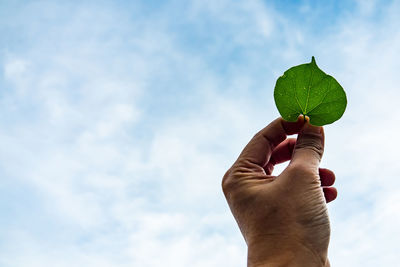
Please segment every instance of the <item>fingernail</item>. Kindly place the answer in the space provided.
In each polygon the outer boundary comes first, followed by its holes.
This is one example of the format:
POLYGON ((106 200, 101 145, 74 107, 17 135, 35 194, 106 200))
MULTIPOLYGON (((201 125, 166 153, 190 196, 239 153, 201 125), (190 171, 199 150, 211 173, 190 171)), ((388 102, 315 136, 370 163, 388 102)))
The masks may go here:
POLYGON ((322 127, 316 126, 314 126, 307 122, 304 126, 303 128, 303 132, 308 133, 316 133, 320 134, 322 129, 322 127))
POLYGON ((305 122, 304 116, 300 114, 297 119, 297 121, 303 121, 303 118, 305 122))

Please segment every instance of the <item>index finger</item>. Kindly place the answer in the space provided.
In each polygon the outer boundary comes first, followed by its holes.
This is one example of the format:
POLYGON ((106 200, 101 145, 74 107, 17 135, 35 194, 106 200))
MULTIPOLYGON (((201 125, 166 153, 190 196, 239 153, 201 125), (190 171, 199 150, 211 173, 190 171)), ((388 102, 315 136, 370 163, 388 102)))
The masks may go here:
POLYGON ((238 161, 246 161, 257 165, 261 167, 265 167, 269 160, 271 156, 272 152, 276 146, 286 139, 287 135, 298 133, 302 128, 304 124, 304 120, 302 116, 298 118, 297 122, 289 122, 285 121, 281 118, 276 119, 263 129, 256 134, 246 146, 242 152, 239 156, 238 161))

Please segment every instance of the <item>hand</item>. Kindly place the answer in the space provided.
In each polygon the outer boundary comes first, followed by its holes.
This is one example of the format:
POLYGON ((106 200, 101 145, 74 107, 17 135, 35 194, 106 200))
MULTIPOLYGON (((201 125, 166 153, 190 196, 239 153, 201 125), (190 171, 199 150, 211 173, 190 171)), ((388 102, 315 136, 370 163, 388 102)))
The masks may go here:
POLYGON ((324 143, 324 135, 323 128, 312 126, 300 116, 297 122, 287 122, 279 118, 255 135, 242 152, 237 160, 224 176, 222 183, 223 190, 231 210, 236 220, 248 246, 248 266, 329 266, 327 255, 330 233, 330 225, 327 210, 326 203, 335 199, 337 195, 335 187, 330 187, 334 182, 335 177, 333 172, 327 169, 320 169, 319 164, 323 153, 324 143), (271 176, 274 165, 290 160, 286 169, 278 176, 271 176), (286 139, 287 135, 299 133, 297 140, 292 138, 286 139))

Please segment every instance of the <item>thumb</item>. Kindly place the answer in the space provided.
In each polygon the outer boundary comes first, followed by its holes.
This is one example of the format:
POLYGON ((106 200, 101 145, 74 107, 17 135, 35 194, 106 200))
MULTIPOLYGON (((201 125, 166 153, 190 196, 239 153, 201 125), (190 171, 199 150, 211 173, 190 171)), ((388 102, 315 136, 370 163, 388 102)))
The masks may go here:
POLYGON ((322 127, 313 126, 307 122, 306 122, 303 127, 298 136, 294 150, 292 159, 291 164, 302 166, 306 166, 318 172, 318 167, 322 157, 324 148, 324 132, 322 127))

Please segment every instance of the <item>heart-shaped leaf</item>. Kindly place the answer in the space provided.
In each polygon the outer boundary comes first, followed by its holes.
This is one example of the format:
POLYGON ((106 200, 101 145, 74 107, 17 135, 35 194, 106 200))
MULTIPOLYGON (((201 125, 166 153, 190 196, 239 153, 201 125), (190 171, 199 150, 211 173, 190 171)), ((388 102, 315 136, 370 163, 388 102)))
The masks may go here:
POLYGON ((332 123, 340 118, 343 114, 346 108, 347 102, 346 95, 341 85, 331 76, 324 73, 317 65, 313 56, 311 63, 295 66, 285 71, 283 75, 279 77, 276 83, 274 93, 274 97, 276 105, 283 119, 290 121, 296 121, 300 114, 309 117, 309 122, 314 125, 320 126, 332 123))

